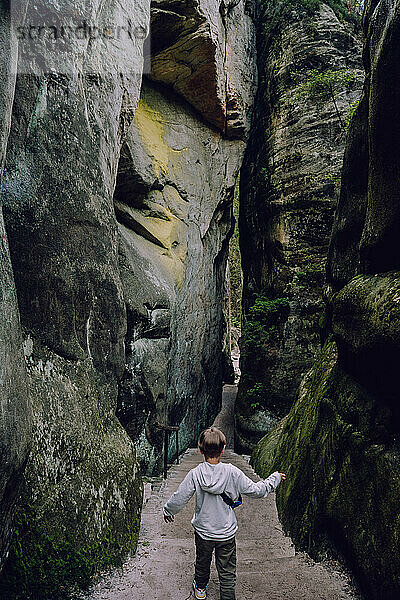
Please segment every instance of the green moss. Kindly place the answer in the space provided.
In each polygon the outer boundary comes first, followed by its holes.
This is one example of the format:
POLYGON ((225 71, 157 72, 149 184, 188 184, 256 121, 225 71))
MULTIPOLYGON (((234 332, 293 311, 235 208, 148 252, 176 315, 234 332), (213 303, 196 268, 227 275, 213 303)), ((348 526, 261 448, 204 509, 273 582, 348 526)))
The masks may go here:
POLYGON ((251 464, 257 473, 263 478, 267 477, 274 469, 275 461, 275 455, 280 436, 286 423, 286 417, 278 423, 278 424, 274 429, 261 439, 251 455, 251 464))
POLYGON ((243 330, 242 345, 242 349, 247 356, 255 355, 264 348, 266 344, 270 341, 272 336, 276 332, 276 327, 266 327, 261 323, 254 321, 247 321, 243 330))
POLYGON ((119 535, 115 534, 110 527, 106 529, 101 539, 91 543, 86 542, 81 532, 77 533, 75 528, 51 529, 46 528, 37 517, 34 507, 31 506, 17 512, 9 557, 2 575, 0 586, 0 597, 9 600, 40 600, 50 598, 54 600, 63 600, 80 597, 80 591, 88 587, 94 575, 111 566, 120 566, 127 553, 135 551, 138 539, 140 522, 138 517, 119 535))
POLYGON ((329 323, 326 310, 324 310, 321 314, 318 323, 318 327, 319 325, 320 330, 326 330, 329 324, 329 323))
POLYGON ((323 101, 335 96, 339 89, 350 88, 356 80, 357 71, 348 69, 340 69, 334 70, 330 69, 320 70, 314 69, 309 71, 307 77, 302 79, 302 81, 297 87, 293 95, 297 99, 309 98, 312 100, 323 101))
POLYGON ((261 477, 276 469, 287 473, 287 481, 278 490, 277 501, 280 517, 286 531, 290 533, 297 547, 308 551, 316 558, 322 558, 328 550, 339 552, 349 563, 369 597, 394 600, 400 593, 400 561, 398 550, 400 521, 398 507, 398 499, 400 492, 400 451, 396 442, 388 444, 382 443, 380 423, 382 419, 380 404, 351 378, 342 371, 337 362, 336 344, 330 338, 326 343, 319 359, 302 382, 298 398, 284 423, 260 441, 252 457, 252 463, 261 477))
MULTIPOLYGON (((316 431, 319 417, 318 410, 319 403, 326 389, 326 380, 332 370, 335 354, 335 344, 329 340, 324 348, 323 357, 318 367, 311 370, 302 383, 298 401, 294 405, 288 416, 278 441, 275 440, 276 452, 270 453, 271 441, 268 436, 261 441, 254 454, 254 462, 257 472, 263 473, 267 470, 273 470, 278 469, 287 474, 288 478, 278 498, 278 504, 285 517, 285 524, 291 532, 296 532, 294 537, 300 547, 309 549, 314 528, 317 502, 313 485, 316 465, 313 459, 313 451, 316 431), (267 457, 268 464, 264 464, 264 457, 267 457)), ((320 456, 325 464, 326 456, 320 456)))

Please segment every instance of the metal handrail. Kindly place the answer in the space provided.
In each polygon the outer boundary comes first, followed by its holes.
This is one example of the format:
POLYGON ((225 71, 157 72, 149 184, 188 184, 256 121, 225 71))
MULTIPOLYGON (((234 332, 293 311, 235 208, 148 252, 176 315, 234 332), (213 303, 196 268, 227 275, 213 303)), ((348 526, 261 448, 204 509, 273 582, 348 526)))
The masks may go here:
POLYGON ((169 434, 175 432, 176 434, 176 463, 179 464, 179 432, 180 426, 171 426, 163 424, 156 422, 155 425, 156 428, 162 430, 164 433, 164 479, 168 478, 167 477, 168 465, 168 454, 169 438, 169 434))

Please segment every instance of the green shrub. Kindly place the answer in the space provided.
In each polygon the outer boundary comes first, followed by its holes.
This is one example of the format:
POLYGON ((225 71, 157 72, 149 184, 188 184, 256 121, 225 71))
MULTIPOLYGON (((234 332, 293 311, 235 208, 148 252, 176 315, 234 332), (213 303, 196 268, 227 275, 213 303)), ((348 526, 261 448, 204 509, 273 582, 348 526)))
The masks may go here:
POLYGON ((286 318, 289 310, 289 302, 288 298, 279 298, 271 300, 262 295, 256 299, 254 303, 249 310, 247 318, 242 331, 241 347, 245 357, 249 357, 255 361, 262 359, 262 352, 278 331, 277 325, 286 318))
POLYGON ((296 284, 302 284, 315 285, 322 286, 325 278, 325 264, 324 263, 320 264, 314 264, 304 265, 301 270, 295 272, 293 279, 296 284))
POLYGON ((289 305, 289 298, 278 298, 274 300, 270 300, 264 296, 261 296, 256 299, 254 304, 249 310, 248 321, 257 321, 266 325, 276 325, 279 316, 286 315, 289 305))
POLYGON ((262 383, 255 383, 252 388, 249 388, 246 392, 246 396, 252 410, 256 410, 259 408, 263 395, 264 391, 264 387, 262 383))

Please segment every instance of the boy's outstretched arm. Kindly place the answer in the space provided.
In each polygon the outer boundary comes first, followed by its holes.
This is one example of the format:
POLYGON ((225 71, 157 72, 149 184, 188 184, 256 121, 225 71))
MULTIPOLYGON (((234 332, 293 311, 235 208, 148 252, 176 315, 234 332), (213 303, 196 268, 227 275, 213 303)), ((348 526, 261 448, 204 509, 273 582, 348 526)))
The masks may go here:
POLYGON ((195 487, 193 478, 192 471, 189 472, 181 483, 176 491, 172 495, 163 507, 164 519, 167 522, 174 522, 174 515, 178 513, 187 503, 193 495, 195 491, 195 487))
POLYGON ((240 493, 257 498, 266 498, 270 492, 275 491, 280 483, 286 479, 286 475, 283 473, 275 472, 265 479, 255 483, 242 472, 240 471, 238 483, 240 493))

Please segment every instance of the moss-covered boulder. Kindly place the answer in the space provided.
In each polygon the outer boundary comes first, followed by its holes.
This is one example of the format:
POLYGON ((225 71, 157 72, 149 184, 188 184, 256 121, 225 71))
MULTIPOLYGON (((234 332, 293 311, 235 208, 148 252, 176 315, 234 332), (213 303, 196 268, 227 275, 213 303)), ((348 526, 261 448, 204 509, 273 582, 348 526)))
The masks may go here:
POLYGON ((262 440, 253 455, 252 461, 260 475, 276 469, 287 473, 287 480, 278 492, 278 507, 285 529, 290 532, 297 546, 321 557, 332 547, 348 560, 369 598, 393 600, 400 594, 399 527, 398 498, 400 490, 399 448, 396 440, 388 433, 393 423, 389 408, 375 395, 370 392, 342 369, 337 359, 337 347, 332 339, 325 344, 319 359, 302 382, 298 399, 289 414, 276 445, 276 433, 271 433, 262 440))
POLYGON ((388 405, 393 412, 393 431, 400 428, 399 418, 400 410, 398 399, 399 388, 397 379, 400 360, 400 271, 392 271, 387 273, 371 275, 359 275, 352 279, 332 300, 332 316, 333 332, 338 345, 340 360, 343 369, 368 389, 376 392, 382 404, 388 405))
POLYGON ((142 484, 133 444, 115 416, 116 383, 95 370, 89 361, 66 361, 28 336, 25 341, 25 352, 28 368, 28 378, 32 402, 34 427, 31 454, 25 469, 23 487, 17 506, 16 519, 10 553, 0 584, 0 597, 14 599, 67 598, 76 586, 85 586, 100 569, 120 562, 127 553, 135 550, 138 537, 142 496, 142 484))
POLYGON ((265 436, 260 441, 255 447, 251 455, 251 459, 250 460, 251 464, 255 470, 261 477, 266 478, 271 472, 270 467, 274 465, 276 449, 283 429, 286 423, 287 417, 285 417, 265 436))

